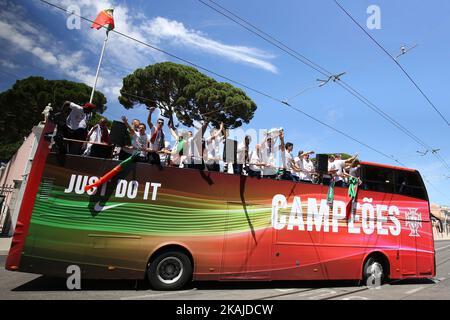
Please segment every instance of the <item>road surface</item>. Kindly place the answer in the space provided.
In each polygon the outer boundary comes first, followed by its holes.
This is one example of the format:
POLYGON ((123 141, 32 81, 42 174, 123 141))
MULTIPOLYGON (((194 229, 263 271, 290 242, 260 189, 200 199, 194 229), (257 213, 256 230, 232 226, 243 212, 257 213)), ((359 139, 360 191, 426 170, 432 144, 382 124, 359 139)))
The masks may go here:
POLYGON ((436 251, 437 275, 434 279, 422 280, 395 281, 384 285, 378 288, 369 288, 352 281, 330 281, 240 282, 223 283, 219 282, 193 282, 186 290, 166 292, 151 290, 145 282, 139 282, 124 280, 81 280, 81 290, 68 290, 66 286, 66 279, 51 278, 35 275, 8 271, 4 269, 5 256, 0 254, 0 299, 48 299, 52 300, 65 299, 88 299, 155 300, 159 299, 180 300, 238 300, 242 299, 249 300, 349 300, 380 300, 425 299, 429 300, 440 299, 450 299, 450 241, 437 241, 435 245, 436 251))

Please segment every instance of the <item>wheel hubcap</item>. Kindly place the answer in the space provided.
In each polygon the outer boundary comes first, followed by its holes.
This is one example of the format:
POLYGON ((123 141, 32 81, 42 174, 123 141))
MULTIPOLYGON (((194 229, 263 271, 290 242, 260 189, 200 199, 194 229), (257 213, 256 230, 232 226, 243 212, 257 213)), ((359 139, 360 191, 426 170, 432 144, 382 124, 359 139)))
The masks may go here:
POLYGON ((376 278, 381 278, 383 274, 383 269, 381 264, 377 262, 374 262, 369 268, 369 274, 375 277, 376 278))
POLYGON ((184 271, 183 265, 180 259, 176 257, 167 257, 158 263, 157 268, 157 276, 160 281, 166 284, 170 284, 174 283, 180 279, 184 271))

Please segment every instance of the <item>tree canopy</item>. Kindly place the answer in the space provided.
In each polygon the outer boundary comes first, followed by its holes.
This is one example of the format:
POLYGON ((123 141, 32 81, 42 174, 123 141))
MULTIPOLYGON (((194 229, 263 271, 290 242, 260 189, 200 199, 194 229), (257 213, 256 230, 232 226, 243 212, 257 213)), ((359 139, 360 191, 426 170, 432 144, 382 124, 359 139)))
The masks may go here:
POLYGON ((163 116, 171 119, 174 114, 182 124, 189 127, 193 125, 193 121, 207 121, 217 128, 222 121, 227 128, 235 128, 249 122, 253 117, 257 107, 255 103, 241 90, 227 83, 218 82, 200 72, 196 68, 170 62, 166 62, 150 65, 142 69, 138 69, 123 79, 123 85, 120 91, 119 102, 127 109, 133 108, 135 105, 142 104, 148 107, 160 107, 163 116))
MULTIPOLYGON (((8 160, 20 146, 23 140, 30 132, 33 126, 43 120, 42 112, 49 102, 52 104, 53 110, 58 111, 66 100, 72 101, 79 104, 83 104, 89 101, 92 88, 84 84, 65 80, 47 80, 42 77, 28 77, 28 78, 16 81, 12 88, 0 93, 0 160, 8 160)), ((93 103, 97 106, 97 111, 101 113, 106 110, 106 98, 101 92, 96 91, 94 95, 94 99, 93 103)))

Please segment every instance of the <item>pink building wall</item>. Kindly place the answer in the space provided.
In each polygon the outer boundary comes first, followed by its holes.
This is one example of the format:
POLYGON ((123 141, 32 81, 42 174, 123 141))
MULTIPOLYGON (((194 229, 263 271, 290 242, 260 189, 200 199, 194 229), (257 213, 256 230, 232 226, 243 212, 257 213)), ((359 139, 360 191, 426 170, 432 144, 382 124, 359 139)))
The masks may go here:
POLYGON ((34 126, 32 131, 15 154, 7 164, 0 172, 0 190, 4 189, 2 194, 6 196, 3 205, 0 209, 0 234, 4 234, 4 230, 8 228, 8 235, 12 235, 15 227, 19 207, 23 194, 24 186, 26 182, 26 176, 30 169, 38 140, 42 131, 42 126, 34 126))

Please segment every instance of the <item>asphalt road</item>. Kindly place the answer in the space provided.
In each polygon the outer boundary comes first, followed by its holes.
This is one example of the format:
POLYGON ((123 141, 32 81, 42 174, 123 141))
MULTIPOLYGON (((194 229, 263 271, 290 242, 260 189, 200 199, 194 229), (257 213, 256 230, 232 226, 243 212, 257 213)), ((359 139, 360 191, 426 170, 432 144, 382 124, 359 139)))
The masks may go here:
POLYGON ((154 300, 160 299, 179 300, 237 300, 241 299, 252 300, 270 300, 274 299, 291 300, 384 300, 421 299, 431 300, 444 299, 450 300, 450 241, 437 241, 435 245, 436 251, 437 274, 436 278, 428 280, 419 280, 397 281, 386 284, 378 288, 371 288, 360 286, 356 282, 342 281, 327 281, 245 282, 193 282, 186 290, 166 292, 151 290, 145 282, 141 282, 118 280, 86 280, 81 282, 81 290, 71 291, 67 289, 65 279, 50 278, 37 275, 6 271, 4 268, 5 256, 0 256, 0 300, 9 299, 47 299, 51 300, 66 299, 79 299, 154 300))

